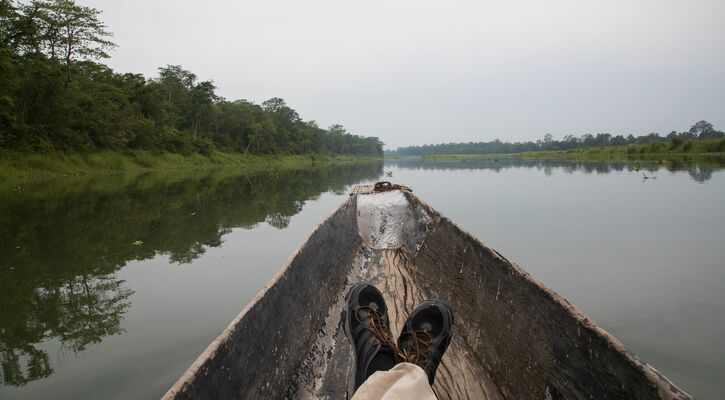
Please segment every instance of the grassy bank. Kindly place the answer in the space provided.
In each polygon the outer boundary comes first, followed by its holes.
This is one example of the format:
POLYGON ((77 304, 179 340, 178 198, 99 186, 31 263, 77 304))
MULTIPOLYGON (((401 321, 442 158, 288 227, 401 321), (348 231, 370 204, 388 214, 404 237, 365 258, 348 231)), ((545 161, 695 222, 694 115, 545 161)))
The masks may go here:
POLYGON ((521 157, 534 158, 557 158, 580 159, 615 160, 659 158, 686 156, 702 157, 719 156, 725 155, 725 138, 718 139, 681 141, 683 140, 659 141, 638 145, 595 147, 561 151, 542 151, 521 153, 521 157))
POLYGON ((118 152, 114 151, 103 151, 88 153, 47 153, 43 154, 2 151, 0 155, 0 181, 29 180, 63 176, 97 175, 117 173, 138 173, 154 170, 195 169, 226 167, 254 170, 310 164, 320 162, 329 162, 364 159, 350 156, 306 155, 270 155, 260 156, 215 152, 208 156, 193 154, 188 156, 165 152, 133 151, 118 152))
POLYGON ((638 145, 595 147, 568 150, 552 151, 537 151, 517 153, 497 154, 438 154, 424 155, 422 159, 431 160, 471 159, 490 158, 509 158, 513 157, 551 159, 618 161, 652 159, 659 159, 671 157, 700 157, 704 158, 725 156, 725 138, 705 140, 690 140, 686 141, 675 139, 668 141, 655 141, 650 143, 638 145))

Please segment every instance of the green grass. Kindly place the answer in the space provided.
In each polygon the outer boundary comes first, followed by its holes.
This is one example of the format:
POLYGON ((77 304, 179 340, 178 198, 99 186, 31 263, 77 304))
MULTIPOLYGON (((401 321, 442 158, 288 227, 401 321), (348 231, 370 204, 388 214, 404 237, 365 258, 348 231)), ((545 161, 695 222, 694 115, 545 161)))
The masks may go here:
POLYGON ((131 151, 121 152, 107 150, 89 153, 46 153, 42 154, 7 151, 0 151, 0 181, 31 180, 63 176, 98 175, 120 173, 139 173, 154 170, 197 169, 227 167, 251 170, 314 164, 312 163, 355 160, 364 159, 352 156, 306 155, 269 155, 261 156, 216 152, 208 156, 198 154, 186 155, 165 152, 131 151))
POLYGON ((491 158, 509 158, 513 157, 530 158, 615 161, 650 159, 658 159, 670 157, 689 156, 698 157, 725 156, 725 138, 718 139, 698 140, 674 140, 637 145, 597 147, 593 147, 569 150, 553 151, 538 151, 503 154, 446 154, 424 155, 422 159, 431 160, 445 160, 491 158))
POLYGON ((562 151, 542 151, 521 153, 521 157, 528 158, 556 158, 579 159, 608 160, 622 160, 656 158, 679 156, 697 156, 704 157, 725 155, 725 137, 720 139, 700 140, 657 142, 653 142, 646 144, 637 145, 596 147, 562 151))

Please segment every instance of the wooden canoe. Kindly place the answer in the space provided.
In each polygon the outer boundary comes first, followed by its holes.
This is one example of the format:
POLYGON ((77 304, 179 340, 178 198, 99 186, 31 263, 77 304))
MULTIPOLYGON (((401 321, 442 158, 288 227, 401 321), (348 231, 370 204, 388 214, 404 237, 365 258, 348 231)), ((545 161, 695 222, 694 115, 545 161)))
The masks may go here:
POLYGON ((454 224, 404 188, 379 193, 371 186, 361 186, 328 218, 320 224, 250 304, 246 306, 219 337, 215 339, 165 395, 163 399, 345 399, 353 352, 344 335, 341 317, 344 295, 351 284, 362 281, 372 282, 387 298, 394 335, 412 309, 425 298, 440 298, 454 309, 456 325, 452 341, 432 387, 440 399, 687 399, 692 398, 628 350, 622 344, 561 296, 531 277, 523 269, 454 224))

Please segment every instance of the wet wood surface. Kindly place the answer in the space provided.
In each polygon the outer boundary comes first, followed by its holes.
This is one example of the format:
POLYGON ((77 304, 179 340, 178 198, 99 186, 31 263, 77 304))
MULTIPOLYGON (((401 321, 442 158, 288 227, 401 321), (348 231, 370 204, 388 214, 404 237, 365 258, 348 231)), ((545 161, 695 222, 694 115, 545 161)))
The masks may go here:
MULTIPOLYGON (((455 314, 456 321, 451 342, 444 356, 437 372, 433 389, 439 399, 443 400, 454 399, 503 399, 498 390, 489 377, 487 371, 476 361, 469 343, 458 328, 458 321, 465 319, 464 315, 455 314)), ((384 250, 378 256, 378 261, 372 265, 368 273, 368 280, 381 290, 389 307, 392 331, 396 337, 402 330, 403 325, 410 313, 424 300, 438 297, 416 284, 417 268, 414 263, 406 254, 405 250, 384 250)))

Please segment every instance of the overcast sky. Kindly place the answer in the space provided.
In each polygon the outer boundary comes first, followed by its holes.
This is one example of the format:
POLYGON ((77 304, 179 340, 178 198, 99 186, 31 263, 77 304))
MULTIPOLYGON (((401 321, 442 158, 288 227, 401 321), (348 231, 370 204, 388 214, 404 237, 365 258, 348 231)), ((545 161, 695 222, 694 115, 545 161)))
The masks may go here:
POLYGON ((558 139, 564 135, 606 132, 617 134, 682 131, 702 118, 725 130, 725 0, 523 0, 425 1, 268 0, 250 1, 228 0, 76 0, 81 4, 99 9, 118 46, 107 63, 119 72, 140 72, 152 78, 159 66, 176 63, 217 84, 217 93, 229 99, 243 98, 259 103, 270 97, 281 97, 306 120, 315 119, 322 127, 338 122, 357 134, 379 136, 390 149, 401 145, 463 141, 514 140, 535 140, 550 132, 558 139))

